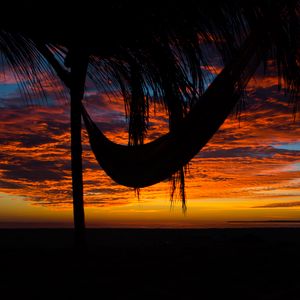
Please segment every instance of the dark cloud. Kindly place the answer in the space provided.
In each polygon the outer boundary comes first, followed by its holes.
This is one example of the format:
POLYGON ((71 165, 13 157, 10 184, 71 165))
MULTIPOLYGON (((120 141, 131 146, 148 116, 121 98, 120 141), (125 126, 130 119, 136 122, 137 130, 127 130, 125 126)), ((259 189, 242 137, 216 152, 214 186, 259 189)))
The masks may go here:
POLYGON ((256 224, 263 223, 261 224, 266 223, 300 223, 300 220, 288 220, 283 219, 279 220, 231 220, 226 222, 231 223, 248 224, 253 224, 258 223, 256 224))
MULTIPOLYGON (((23 147, 34 147, 39 146, 41 145, 55 142, 56 140, 53 136, 47 135, 26 134, 25 134, 23 134, 17 137, 17 138, 21 143, 23 147)), ((50 133, 53 135, 53 132, 50 133)))
POLYGON ((13 182, 11 182, 7 181, 7 178, 3 179, 5 180, 0 180, 0 187, 4 189, 19 189, 23 187, 24 187, 24 185, 13 182))
POLYGON ((251 207, 254 208, 283 208, 296 207, 300 207, 300 201, 295 201, 293 202, 286 202, 272 203, 264 205, 257 206, 251 207))
POLYGON ((62 172, 58 168, 57 170, 49 169, 45 168, 44 164, 40 162, 39 161, 39 166, 38 168, 31 166, 28 168, 22 165, 15 165, 7 166, 4 168, 2 167, 4 177, 7 179, 13 179, 31 181, 41 182, 47 180, 56 180, 56 181, 60 180, 64 177, 62 172))
POLYGON ((273 156, 278 154, 285 155, 293 155, 295 151, 291 151, 282 149, 276 149, 270 146, 256 147, 234 147, 234 144, 233 147, 229 149, 225 149, 211 150, 210 149, 202 151, 199 153, 199 157, 204 158, 219 158, 242 157, 262 158, 261 159, 268 157, 273 157, 273 156))

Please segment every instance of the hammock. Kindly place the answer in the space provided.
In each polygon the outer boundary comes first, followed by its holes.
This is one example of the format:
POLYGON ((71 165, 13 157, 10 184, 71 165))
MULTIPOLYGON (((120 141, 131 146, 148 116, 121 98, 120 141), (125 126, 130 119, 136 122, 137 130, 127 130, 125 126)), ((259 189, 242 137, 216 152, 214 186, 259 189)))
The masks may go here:
POLYGON ((256 69, 262 56, 262 50, 259 46, 255 38, 252 34, 244 43, 234 61, 227 65, 223 70, 215 79, 176 129, 147 144, 135 146, 126 146, 117 144, 109 140, 99 129, 93 121, 84 107, 82 107, 82 114, 89 137, 91 147, 98 162, 105 172, 116 182, 122 185, 130 187, 139 188, 149 186, 157 183, 169 178, 173 174, 188 163, 206 144, 210 139, 214 135, 230 113, 240 98, 243 90, 256 69))

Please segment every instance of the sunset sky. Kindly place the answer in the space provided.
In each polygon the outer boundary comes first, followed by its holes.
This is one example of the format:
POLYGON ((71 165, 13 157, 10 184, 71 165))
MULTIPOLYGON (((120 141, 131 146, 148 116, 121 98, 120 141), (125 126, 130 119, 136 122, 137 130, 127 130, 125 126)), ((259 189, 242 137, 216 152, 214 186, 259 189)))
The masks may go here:
MULTIPOLYGON (((293 114, 293 104, 289 102, 283 91, 278 91, 276 74, 270 70, 265 76, 260 70, 249 84, 241 115, 237 118, 234 113, 223 125, 219 131, 200 153, 191 161, 186 179, 187 212, 183 215, 180 200, 171 203, 169 199, 170 183, 164 182, 141 190, 140 199, 136 197, 133 190, 114 183, 99 167, 89 147, 85 130, 84 135, 84 184, 86 215, 86 222, 88 227, 217 227, 274 226, 300 226, 300 114, 293 114)), ((18 88, 18 83, 8 68, 0 74, 0 105, 2 116, 0 123, 0 173, 0 227, 72 227, 72 208, 70 162, 69 105, 68 98, 63 96, 63 88, 59 81, 42 83, 47 92, 47 101, 34 98, 29 102, 24 101, 18 88)), ((92 117, 109 138, 123 144, 127 144, 126 123, 122 99, 116 99, 100 93, 88 82, 87 91, 84 102, 92 117)), ((168 126, 165 113, 157 107, 155 115, 152 108, 148 141, 167 131, 168 126)), ((27 84, 26 80, 19 79, 23 84, 27 84)))

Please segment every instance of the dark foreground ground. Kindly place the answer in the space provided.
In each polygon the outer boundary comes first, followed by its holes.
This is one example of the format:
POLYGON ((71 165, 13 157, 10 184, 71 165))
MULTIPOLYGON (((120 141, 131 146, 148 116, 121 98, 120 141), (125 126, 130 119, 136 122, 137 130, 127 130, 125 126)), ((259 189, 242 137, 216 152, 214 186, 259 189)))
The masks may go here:
POLYGON ((158 230, 102 229, 88 230, 88 248, 82 253, 75 250, 72 245, 73 237, 73 230, 61 229, 14 230, 0 230, 0 299, 149 299, 281 299, 285 300, 300 299, 300 229, 235 229, 213 230, 158 230))

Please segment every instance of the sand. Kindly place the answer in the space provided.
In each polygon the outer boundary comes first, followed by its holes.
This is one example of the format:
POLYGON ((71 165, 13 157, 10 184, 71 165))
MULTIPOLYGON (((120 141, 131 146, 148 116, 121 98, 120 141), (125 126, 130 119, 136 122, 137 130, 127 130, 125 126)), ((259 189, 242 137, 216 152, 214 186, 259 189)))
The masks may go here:
POLYGON ((280 299, 287 300, 300 299, 300 229, 276 228, 272 229, 216 229, 184 230, 110 229, 88 229, 87 234, 87 247, 82 253, 73 248, 73 231, 68 229, 0 229, 1 276, 0 289, 3 299, 204 299, 280 299))

